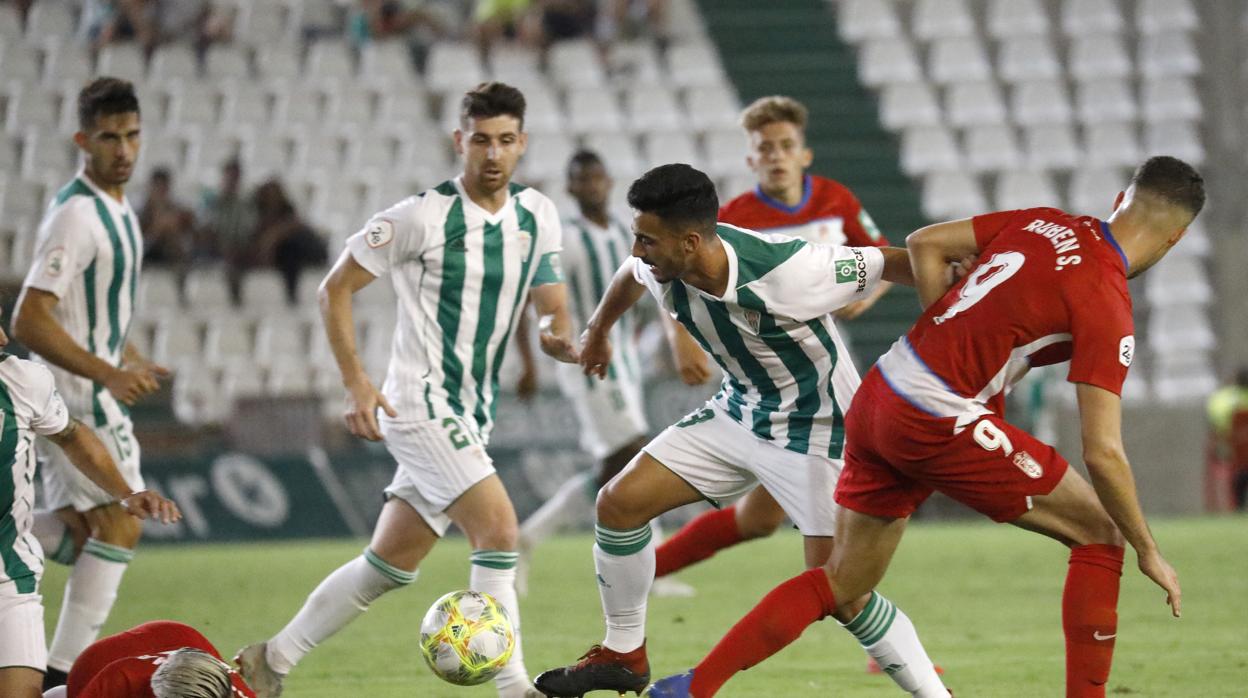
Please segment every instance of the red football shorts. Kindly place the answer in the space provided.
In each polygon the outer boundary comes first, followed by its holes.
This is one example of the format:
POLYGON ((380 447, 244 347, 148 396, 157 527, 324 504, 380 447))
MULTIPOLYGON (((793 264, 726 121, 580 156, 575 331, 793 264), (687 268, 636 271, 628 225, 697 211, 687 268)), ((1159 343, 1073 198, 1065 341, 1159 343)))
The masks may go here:
POLYGON ((925 413, 894 392, 878 369, 873 368, 863 381, 846 416, 845 464, 834 495, 838 504, 850 510, 879 517, 906 518, 936 490, 999 522, 1014 521, 1031 508, 1031 497, 1050 493, 1064 476, 1069 464, 1055 449, 994 414, 984 415, 955 435, 954 418, 938 418, 925 413))

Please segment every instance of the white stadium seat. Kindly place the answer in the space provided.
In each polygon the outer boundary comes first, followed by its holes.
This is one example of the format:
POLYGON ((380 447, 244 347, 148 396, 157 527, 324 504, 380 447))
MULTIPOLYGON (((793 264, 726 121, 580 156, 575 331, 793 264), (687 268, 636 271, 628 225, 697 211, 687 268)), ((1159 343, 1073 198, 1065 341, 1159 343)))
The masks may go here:
POLYGON ((715 49, 705 42, 678 43, 668 48, 666 58, 669 77, 674 85, 684 87, 702 86, 719 84, 726 81, 715 49))
POLYGON ((1132 71, 1132 63, 1121 36, 1117 34, 1085 34, 1072 38, 1068 59, 1070 75, 1076 80, 1081 81, 1129 77, 1132 71))
POLYGON ((1149 155, 1164 154, 1172 155, 1196 167, 1205 161, 1205 150, 1194 122, 1188 121, 1167 121, 1165 122, 1150 122, 1145 125, 1145 147, 1149 155))
POLYGON ((1025 36, 1044 36, 1048 34, 1050 26, 1049 16, 1040 0, 994 0, 986 4, 987 14, 986 26, 988 35, 997 39, 1008 39, 1025 36))
POLYGON ((601 131, 588 134, 585 139, 585 146, 598 153, 605 162, 617 181, 629 183, 647 169, 641 160, 633 139, 616 132, 601 131))
POLYGON ((193 269, 188 273, 185 286, 187 304, 193 309, 210 313, 220 311, 225 311, 231 304, 230 294, 223 273, 217 269, 193 269))
POLYGON ((707 174, 713 178, 722 178, 750 174, 745 161, 746 153, 746 142, 744 134, 738 129, 712 131, 705 135, 704 144, 706 155, 707 174))
POLYGON ((143 82, 146 70, 146 65, 141 48, 136 44, 108 44, 99 51, 96 69, 97 74, 122 78, 134 82, 143 82))
POLYGON ((845 0, 838 4, 838 29, 841 37, 852 44, 867 40, 895 37, 902 34, 894 3, 875 0, 845 0))
POLYGON ((996 210, 1005 210, 1036 207, 1062 207, 1063 203, 1050 176, 1042 172, 1027 170, 1023 171, 1009 171, 1001 173, 997 180, 994 201, 996 210))
POLYGON ((1012 128, 1004 125, 987 125, 968 129, 964 138, 967 164, 971 171, 977 173, 1015 169, 1023 165, 1023 158, 1012 128))
POLYGON ((913 83, 900 85, 888 85, 882 90, 880 109, 881 122, 887 129, 895 131, 906 128, 918 126, 933 126, 940 125, 942 121, 942 114, 931 86, 924 83, 913 83))
POLYGON ((917 176, 936 171, 952 171, 962 167, 962 158, 957 144, 948 128, 930 126, 907 129, 903 134, 900 152, 902 170, 908 175, 917 176))
POLYGON ((0 73, 6 83, 20 82, 29 85, 37 83, 40 77, 40 68, 38 56, 38 51, 34 46, 28 45, 20 40, 0 41, 0 73))
POLYGON ((303 83, 303 74, 298 45, 294 44, 277 43, 275 44, 262 44, 257 52, 255 62, 258 74, 270 85, 285 86, 303 83))
POLYGON ((1192 120, 1199 119, 1204 115, 1201 103, 1190 80, 1180 77, 1145 80, 1141 88, 1141 102, 1146 120, 1156 122, 1178 120, 1192 120))
POLYGON ((1006 123, 1006 110, 999 88, 992 82, 971 82, 969 83, 956 83, 949 86, 946 93, 946 119, 952 125, 958 127, 999 124, 1006 123))
POLYGON ((977 37, 939 39, 932 42, 928 60, 928 73, 931 80, 938 84, 957 82, 982 81, 990 79, 992 71, 983 46, 977 37))
POLYGON ((1124 27, 1124 20, 1117 0, 1064 0, 1061 15, 1062 28, 1065 34, 1072 36, 1078 35, 1121 32, 1124 27))
POLYGON ((912 30, 917 38, 928 41, 950 37, 972 35, 975 30, 975 24, 965 0, 917 0, 912 19, 912 30))
POLYGON ((1015 123, 1026 126, 1069 123, 1073 112, 1068 92, 1064 84, 1058 80, 1042 80, 1019 83, 1012 88, 1011 108, 1012 118, 1015 123))
POLYGON ((1026 154, 1025 158, 1029 167, 1041 170, 1068 170, 1074 168, 1081 160, 1081 151, 1076 141, 1072 127, 1064 124, 1052 124, 1031 127, 1025 130, 1026 154))
POLYGON ((1119 168, 1086 167, 1075 170, 1070 183, 1070 192, 1067 199, 1073 213, 1080 215, 1090 215, 1106 219, 1112 211, 1115 197, 1128 186, 1129 173, 1119 168))
POLYGON ((59 47, 54 51, 49 51, 45 58, 44 73, 44 84, 50 88, 55 88, 64 84, 74 85, 77 89, 87 82, 94 73, 92 66, 93 61, 87 48, 71 43, 59 47))
POLYGON ((516 42, 506 42, 492 47, 489 56, 490 78, 518 87, 527 95, 531 85, 544 83, 545 78, 541 71, 540 58, 537 50, 516 42))
MULTIPOLYGON (((43 125, 54 127, 58 124, 60 115, 59 108, 59 99, 52 93, 34 85, 28 85, 20 89, 9 93, 5 115, 5 130, 9 135, 14 136, 33 126, 43 125)), ((23 83, 13 83, 20 87, 23 83)))
POLYGON ((1153 306, 1149 314, 1148 339, 1150 348, 1159 354, 1172 353, 1187 351, 1209 351, 1216 347, 1217 342, 1203 303, 1192 304, 1170 304, 1153 306))
POLYGON ((922 71, 913 44, 904 37, 894 37, 867 41, 861 44, 859 51, 858 72, 860 81, 866 86, 873 87, 894 83, 910 83, 922 80, 922 71))
POLYGON ((345 81, 354 79, 356 74, 353 56, 350 49, 344 41, 321 40, 313 43, 308 51, 307 61, 305 69, 306 73, 321 78, 337 78, 345 81))
MULTIPOLYGON (((520 163, 520 170, 525 180, 540 181, 555 179, 562 180, 569 160, 575 149, 575 145, 567 134, 553 132, 541 134, 531 134, 529 138, 529 146, 520 163)), ((607 163, 608 168, 611 169, 611 163, 607 163)))
POLYGON ((609 78, 616 84, 627 86, 643 85, 664 82, 663 72, 657 50, 653 41, 623 41, 614 43, 609 49, 606 61, 609 78))
MULTIPOLYGON (((686 131, 650 133, 645 139, 643 150, 643 167, 649 168, 662 164, 678 162, 689 164, 698 169, 703 169, 703 157, 692 135, 686 131)), ((625 182, 619 182, 616 186, 626 186, 625 182)))
POLYGON ((626 121, 630 130, 641 133, 675 131, 686 128, 686 120, 683 112, 671 90, 661 85, 650 85, 631 88, 624 91, 623 98, 626 121))
POLYGON ((228 79, 232 80, 247 79, 251 76, 250 63, 246 50, 242 46, 228 45, 212 45, 206 50, 204 63, 205 77, 215 80, 228 79))
POLYGON ((722 128, 730 128, 737 125, 741 106, 735 92, 727 85, 693 87, 686 91, 684 101, 690 124, 696 131, 707 131, 722 128))
POLYGON ((625 129, 626 124, 613 90, 604 88, 571 90, 567 95, 567 113, 568 126, 574 133, 585 133, 601 131, 618 132, 625 129))
POLYGON ((1051 40, 1048 36, 1022 36, 1001 41, 998 59, 998 73, 1001 79, 1010 82, 1020 82, 1032 80, 1051 80, 1061 77, 1062 68, 1051 40))
POLYGON ((1139 116, 1136 103, 1129 84, 1123 80, 1108 79, 1078 83, 1076 87, 1077 112, 1080 120, 1087 124, 1133 121, 1139 116))
POLYGON ((1136 22, 1139 31, 1145 35, 1179 31, 1194 31, 1200 28, 1199 18, 1190 0, 1139 0, 1137 7, 1136 22))
POLYGON ((439 42, 430 47, 425 70, 425 81, 429 88, 435 92, 455 95, 465 92, 481 82, 485 75, 476 47, 467 43, 439 42))
POLYGON ((987 201, 980 186, 974 178, 963 172, 931 173, 924 178, 921 196, 921 205, 924 215, 931 220, 950 220, 978 214, 988 210, 987 201))
POLYGON ((555 43, 550 49, 548 55, 548 73, 558 86, 569 89, 596 88, 605 85, 606 78, 598 50, 594 43, 587 40, 568 40, 555 43))
POLYGON ((1150 306, 1154 308, 1173 305, 1207 305, 1213 300, 1213 291, 1208 273, 1199 257, 1168 255, 1154 267, 1145 278, 1145 296, 1150 306))
POLYGON ((168 44, 157 49, 152 56, 148 78, 154 81, 186 85, 189 88, 198 76, 198 61, 193 50, 189 45, 177 44, 168 44))
POLYGON ((1141 74, 1146 78, 1181 77, 1198 75, 1201 71, 1201 60, 1191 36, 1182 32, 1168 32, 1141 37, 1139 56, 1141 74))
POLYGON ((1085 156, 1089 162, 1093 162, 1106 166, 1120 165, 1130 167, 1136 165, 1143 159, 1135 127, 1131 124, 1100 123, 1088 126, 1085 130, 1085 156))
POLYGON ((47 39, 62 41, 74 35, 78 24, 69 3, 44 1, 31 4, 27 17, 26 36, 31 40, 43 41, 47 39))

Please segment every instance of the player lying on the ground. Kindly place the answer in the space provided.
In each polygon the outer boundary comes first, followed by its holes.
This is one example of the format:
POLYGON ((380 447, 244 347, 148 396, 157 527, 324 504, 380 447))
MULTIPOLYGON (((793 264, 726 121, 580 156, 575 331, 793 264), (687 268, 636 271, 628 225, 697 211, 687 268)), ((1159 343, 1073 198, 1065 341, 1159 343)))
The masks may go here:
MULTIPOLYGON (((634 258, 621 266, 582 337, 581 361, 587 375, 603 377, 613 355, 608 333, 616 321, 647 289, 719 364, 725 375, 722 389, 708 404, 662 432, 598 494, 594 558, 607 627, 603 644, 593 646, 577 664, 544 672, 534 684, 548 696, 580 696, 592 690, 642 691, 650 679, 645 647, 646 599, 656 569, 649 520, 680 505, 736 496, 762 482, 804 534, 807 559, 814 565, 829 558, 837 515, 833 492, 839 474, 843 416, 860 381, 840 339, 830 313, 871 293, 881 279, 911 283, 911 265, 905 249, 822 245, 787 236, 763 234, 717 223, 718 200, 711 180, 688 165, 665 165, 648 171, 629 189, 628 200, 634 211, 634 258)), ((924 698, 948 696, 906 615, 890 606, 884 622, 871 628, 869 651, 883 666, 898 665, 890 676, 904 689, 924 698)))
POLYGON ((1135 351, 1128 279, 1142 274, 1178 242, 1205 202, 1203 178, 1187 164, 1170 157, 1153 157, 1138 168, 1107 222, 1047 208, 999 212, 927 227, 907 238, 924 315, 870 371, 846 420, 846 464, 835 496, 842 509, 831 559, 823 568, 809 571, 775 588, 690 672, 658 681, 650 693, 657 698, 712 696, 735 672, 754 666, 797 638, 808 625, 830 615, 856 633, 872 633, 888 604, 876 592, 913 510, 937 490, 994 519, 1051 537, 1071 548, 1062 608, 1068 698, 1103 698, 1118 630, 1117 606, 1125 540, 1137 551, 1139 569, 1163 589, 1175 617, 1181 612, 1177 574, 1162 556, 1143 516, 1122 442, 1120 392, 1135 351), (1004 420, 1004 391, 1030 367, 1070 359, 1068 380, 1076 385, 1089 483, 1052 448, 1004 420), (950 289, 942 265, 967 254, 979 255, 976 270, 950 289), (869 611, 858 613, 863 599, 869 611))
MULTIPOLYGON (((0 610, 0 696, 7 698, 39 698, 47 663, 43 611, 38 585, 43 571, 42 550, 31 532, 36 462, 33 444, 36 435, 43 436, 62 450, 69 464, 118 502, 123 512, 140 520, 151 517, 168 524, 182 518, 175 504, 151 491, 132 492, 106 448, 91 430, 69 416, 67 407, 55 387, 50 370, 39 364, 0 352, 0 470, 6 471, 0 479, 0 610)), ((9 343, 6 334, 0 328, 0 349, 9 343)))
POLYGON ((44 698, 256 698, 239 674, 223 661, 219 652, 203 635, 190 626, 175 621, 151 621, 122 632, 97 640, 78 657, 69 673, 67 684, 44 694, 44 698))
MULTIPOLYGON (((578 364, 560 364, 555 368, 560 391, 574 408, 580 428, 580 446, 598 462, 597 472, 585 471, 569 479, 520 526, 517 591, 526 594, 528 559, 537 545, 568 522, 580 523, 592 519, 593 502, 599 489, 615 476, 644 446, 650 430, 644 413, 643 374, 633 314, 628 312, 610 333, 615 350, 605 378, 600 381, 585 378, 578 364)), ((569 308, 574 327, 584 327, 632 244, 627 227, 610 213, 609 202, 613 180, 599 154, 583 149, 572 156, 567 167, 567 190, 578 206, 578 215, 565 218, 561 260, 570 298, 569 308)), ((702 384, 710 377, 706 355, 689 334, 663 313, 661 317, 681 379, 688 385, 702 384)), ((526 313, 517 327, 517 346, 525 369, 517 390, 522 400, 531 397, 537 388, 536 365, 532 353, 526 313)), ((694 589, 672 579, 652 590, 656 595, 689 596, 694 589)), ((655 537, 662 538, 657 519, 651 522, 655 537)))

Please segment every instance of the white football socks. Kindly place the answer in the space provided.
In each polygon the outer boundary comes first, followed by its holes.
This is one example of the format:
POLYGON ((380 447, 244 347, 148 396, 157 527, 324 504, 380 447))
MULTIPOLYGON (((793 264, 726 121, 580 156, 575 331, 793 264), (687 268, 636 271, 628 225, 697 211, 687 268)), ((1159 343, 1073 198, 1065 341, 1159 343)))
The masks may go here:
POLYGON ((470 556, 470 570, 469 589, 491 595, 506 611, 511 621, 515 635, 515 644, 511 658, 503 669, 494 679, 500 698, 522 697, 531 686, 523 658, 520 609, 515 587, 517 552, 475 549, 470 556))
POLYGON ((285 675, 312 649, 366 611, 371 603, 388 591, 411 584, 417 579, 418 571, 407 572, 390 565, 366 548, 361 556, 349 561, 326 577, 309 596, 292 621, 267 643, 266 658, 269 665, 277 674, 285 675))
POLYGON ((875 591, 865 607, 851 622, 842 625, 859 640, 868 654, 874 658, 884 672, 902 689, 919 698, 945 698, 949 695, 919 639, 913 623, 902 611, 875 591))
POLYGON ((548 538, 566 525, 593 521, 595 494, 591 489, 595 475, 587 471, 575 475, 567 481, 536 511, 523 522, 520 529, 520 537, 525 548, 531 548, 548 538))
POLYGON ((640 528, 620 531, 600 525, 595 526, 594 558, 600 594, 607 626, 603 645, 616 652, 625 653, 636 649, 644 643, 647 599, 655 574, 655 546, 651 527, 648 523, 640 528))
POLYGON ((63 603, 49 649, 48 666, 67 673, 78 655, 96 639, 111 610, 124 574, 134 554, 134 550, 105 543, 92 538, 84 546, 83 553, 74 564, 64 591, 63 603))

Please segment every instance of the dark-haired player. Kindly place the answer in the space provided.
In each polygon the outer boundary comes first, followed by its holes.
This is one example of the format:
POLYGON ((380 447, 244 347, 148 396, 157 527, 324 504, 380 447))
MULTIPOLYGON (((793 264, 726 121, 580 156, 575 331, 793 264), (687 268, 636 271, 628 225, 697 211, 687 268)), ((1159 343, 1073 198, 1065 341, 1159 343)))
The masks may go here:
MULTIPOLYGON (((641 691, 649 681, 649 667, 645 649, 646 598, 655 573, 655 548, 648 524, 653 517, 692 501, 726 499, 761 484, 774 496, 805 537, 808 558, 825 559, 830 554, 837 513, 833 495, 840 465, 831 455, 841 453, 843 417, 859 381, 851 362, 838 360, 845 352, 830 313, 870 294, 881 279, 910 282, 910 261, 904 249, 823 245, 783 235, 770 235, 717 223, 718 198, 706 175, 686 165, 664 165, 648 172, 631 186, 627 198, 634 212, 633 264, 622 265, 582 336, 581 361, 587 375, 603 376, 613 355, 608 336, 614 322, 648 290, 718 363, 725 375, 722 389, 710 402, 660 434, 599 493, 594 558, 608 632, 602 644, 593 646, 578 664, 543 672, 535 683, 547 696, 580 696, 591 690, 641 691)), ((947 695, 908 618, 889 603, 885 622, 874 628, 867 651, 886 667, 897 665, 891 677, 907 690, 924 697, 947 695)))
MULTIPOLYGON (((382 594, 415 582, 419 565, 452 521, 464 532, 472 547, 469 588, 490 594, 506 608, 520 638, 520 615, 514 586, 518 527, 514 508, 485 448, 493 424, 499 372, 515 321, 530 296, 541 321, 541 348, 559 361, 576 361, 559 262, 561 227, 554 204, 540 192, 509 181, 526 144, 523 95, 513 87, 495 82, 482 84, 464 96, 454 142, 464 168, 461 175, 378 213, 354 236, 320 287, 320 303, 324 325, 347 392, 346 425, 355 436, 384 443, 398 465, 372 539, 361 555, 328 575, 289 624, 270 640, 244 648, 236 658, 247 681, 261 698, 280 694, 282 678, 314 647, 349 623, 382 594), (398 299, 397 325, 387 377, 380 391, 371 382, 356 351, 351 296, 379 277, 389 275, 398 299)), ((526 674, 518 639, 511 661, 495 680, 501 697, 537 696, 526 674)))
POLYGON ((852 627, 870 620, 858 615, 864 598, 872 608, 881 603, 876 592, 914 509, 936 490, 994 519, 1051 537, 1072 549, 1061 606, 1066 646, 1066 695, 1071 698, 1105 697, 1117 630, 1117 607, 1125 541, 1136 550, 1140 570, 1165 590, 1174 617, 1181 613, 1180 589, 1175 571, 1162 556, 1143 516, 1122 442, 1120 391, 1136 352, 1128 280, 1154 265, 1182 236, 1205 202, 1203 178, 1175 157, 1153 157, 1138 167, 1107 221, 1048 208, 1005 211, 929 226, 907 238, 924 315, 869 371, 846 421, 846 459, 835 499, 843 508, 830 561, 777 587, 740 621, 693 671, 657 682, 650 695, 711 697, 735 672, 754 666, 798 637, 809 624, 830 615, 852 627), (1076 385, 1089 484, 1055 449, 1003 419, 1005 388, 1034 366, 1070 360, 1068 380, 1076 385), (947 260, 978 255, 976 270, 951 287, 943 271, 947 260))
MULTIPOLYGON (((140 152, 140 106, 131 82, 103 76, 85 85, 77 97, 79 129, 72 138, 83 156, 81 170, 56 195, 38 230, 34 262, 25 280, 13 322, 14 336, 51 370, 71 415, 97 434, 131 490, 143 490, 139 449, 127 407, 156 389, 168 370, 149 361, 127 340, 140 278, 143 242, 137 216, 124 193, 140 152)), ((61 550, 60 560, 74 564, 65 588, 62 607, 48 653, 47 688, 61 684, 78 654, 96 638, 116 599, 120 583, 140 538, 142 524, 123 509, 115 494, 101 488, 76 469, 60 449, 47 449, 43 456, 44 501, 53 514, 41 513, 40 533, 49 551, 61 550), (75 538, 86 543, 75 560, 75 538)))

